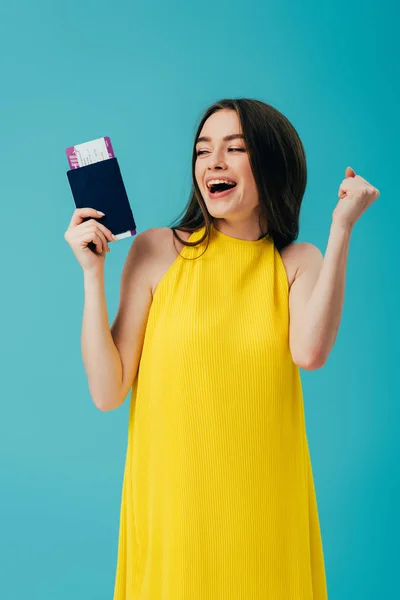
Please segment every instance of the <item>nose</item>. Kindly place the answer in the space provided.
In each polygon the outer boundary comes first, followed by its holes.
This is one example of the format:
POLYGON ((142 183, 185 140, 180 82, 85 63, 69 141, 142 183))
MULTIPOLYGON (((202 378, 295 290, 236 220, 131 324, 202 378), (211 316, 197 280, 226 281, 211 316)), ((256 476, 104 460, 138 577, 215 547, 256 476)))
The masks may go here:
POLYGON ((221 158, 217 156, 215 156, 211 158, 210 159, 208 167, 209 170, 220 169, 225 169, 227 166, 226 162, 221 158))
POLYGON ((223 169, 227 167, 227 163, 224 159, 224 149, 221 147, 217 148, 214 148, 214 152, 209 153, 208 158, 208 170, 223 169))

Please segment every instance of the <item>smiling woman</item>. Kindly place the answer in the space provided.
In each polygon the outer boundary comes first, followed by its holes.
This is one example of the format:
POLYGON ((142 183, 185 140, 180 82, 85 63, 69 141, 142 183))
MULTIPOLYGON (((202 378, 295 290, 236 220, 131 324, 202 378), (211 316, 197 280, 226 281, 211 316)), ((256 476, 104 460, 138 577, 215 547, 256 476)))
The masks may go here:
MULTIPOLYGON (((122 497, 119 545, 114 600, 140 599, 153 600, 224 600, 242 598, 257 600, 326 600, 327 595, 321 535, 306 431, 300 373, 290 351, 289 281, 279 249, 288 249, 297 235, 299 210, 306 182, 305 155, 295 130, 278 111, 260 102, 249 100, 222 101, 207 111, 197 132, 193 156, 193 194, 180 227, 189 238, 182 241, 183 247, 158 284, 149 312, 138 374, 133 380, 127 452, 122 497)), ((161 240, 175 240, 171 232, 161 232, 158 255, 171 253, 161 240)))
POLYGON ((172 228, 175 237, 184 244, 189 243, 176 234, 177 229, 192 233, 205 226, 204 237, 209 240, 212 223, 217 220, 216 226, 226 233, 252 239, 268 234, 272 238, 277 249, 281 250, 295 241, 298 235, 300 209, 307 182, 307 171, 304 147, 294 127, 282 113, 270 105, 257 100, 247 99, 225 99, 216 103, 206 110, 197 129, 192 157, 193 186, 188 203, 182 216, 172 228), (209 179, 233 180, 237 184, 233 190, 214 193, 206 186, 209 179), (224 199, 223 204, 208 201, 224 199))

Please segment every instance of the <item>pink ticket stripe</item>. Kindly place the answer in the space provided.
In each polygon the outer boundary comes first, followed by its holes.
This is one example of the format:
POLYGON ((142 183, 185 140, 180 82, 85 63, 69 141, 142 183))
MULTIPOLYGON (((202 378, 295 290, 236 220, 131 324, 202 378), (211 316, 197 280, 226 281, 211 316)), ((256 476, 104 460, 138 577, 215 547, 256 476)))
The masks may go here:
POLYGON ((70 167, 71 169, 75 169, 79 168, 79 164, 78 159, 76 156, 74 147, 71 147, 66 149, 66 153, 70 167))
POLYGON ((115 156, 111 142, 110 138, 107 136, 105 137, 104 138, 106 147, 110 158, 114 158, 115 156))

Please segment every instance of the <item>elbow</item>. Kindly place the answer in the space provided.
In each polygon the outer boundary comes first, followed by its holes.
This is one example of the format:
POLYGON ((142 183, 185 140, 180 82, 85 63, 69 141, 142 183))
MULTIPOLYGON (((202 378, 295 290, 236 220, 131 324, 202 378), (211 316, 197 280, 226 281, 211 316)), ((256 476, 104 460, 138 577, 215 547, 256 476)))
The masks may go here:
POLYGON ((319 369, 323 367, 326 363, 327 357, 320 352, 313 352, 315 353, 310 353, 306 355, 304 353, 299 356, 295 356, 293 359, 294 363, 300 368, 304 370, 311 371, 319 369))
POLYGON ((92 396, 93 403, 98 410, 102 412, 108 412, 117 409, 123 402, 119 396, 114 398, 110 397, 99 399, 92 396))
POLYGON ((106 405, 98 404, 99 403, 94 403, 96 408, 100 411, 103 412, 107 412, 111 410, 110 406, 106 405))
POLYGON ((112 388, 105 386, 100 380, 89 380, 89 392, 93 403, 98 410, 102 412, 106 412, 114 410, 120 406, 123 402, 124 398, 121 398, 122 391, 119 384, 111 386, 112 388))
POLYGON ((112 403, 105 403, 101 404, 99 403, 95 403, 96 408, 100 411, 103 412, 108 412, 114 410, 119 407, 122 403, 120 402, 116 403, 116 402, 112 403))
POLYGON ((95 388, 95 384, 91 385, 89 381, 89 388, 92 400, 96 408, 102 412, 112 411, 120 407, 124 402, 128 391, 133 383, 129 382, 129 387, 127 390, 128 382, 119 382, 110 389, 105 389, 101 382, 96 381, 96 390, 95 388))

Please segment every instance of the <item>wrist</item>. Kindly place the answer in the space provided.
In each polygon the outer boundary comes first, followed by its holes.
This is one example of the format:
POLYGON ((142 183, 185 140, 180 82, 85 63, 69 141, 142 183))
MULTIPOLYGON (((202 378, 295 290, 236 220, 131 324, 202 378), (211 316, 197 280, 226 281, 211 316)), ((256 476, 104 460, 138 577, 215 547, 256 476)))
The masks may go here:
POLYGON ((345 223, 337 219, 333 218, 331 224, 331 230, 346 235, 350 235, 352 233, 353 225, 349 224, 350 223, 345 223))
POLYGON ((97 267, 93 269, 83 269, 83 274, 85 283, 99 283, 97 282, 103 283, 104 281, 104 265, 99 268, 97 267))

